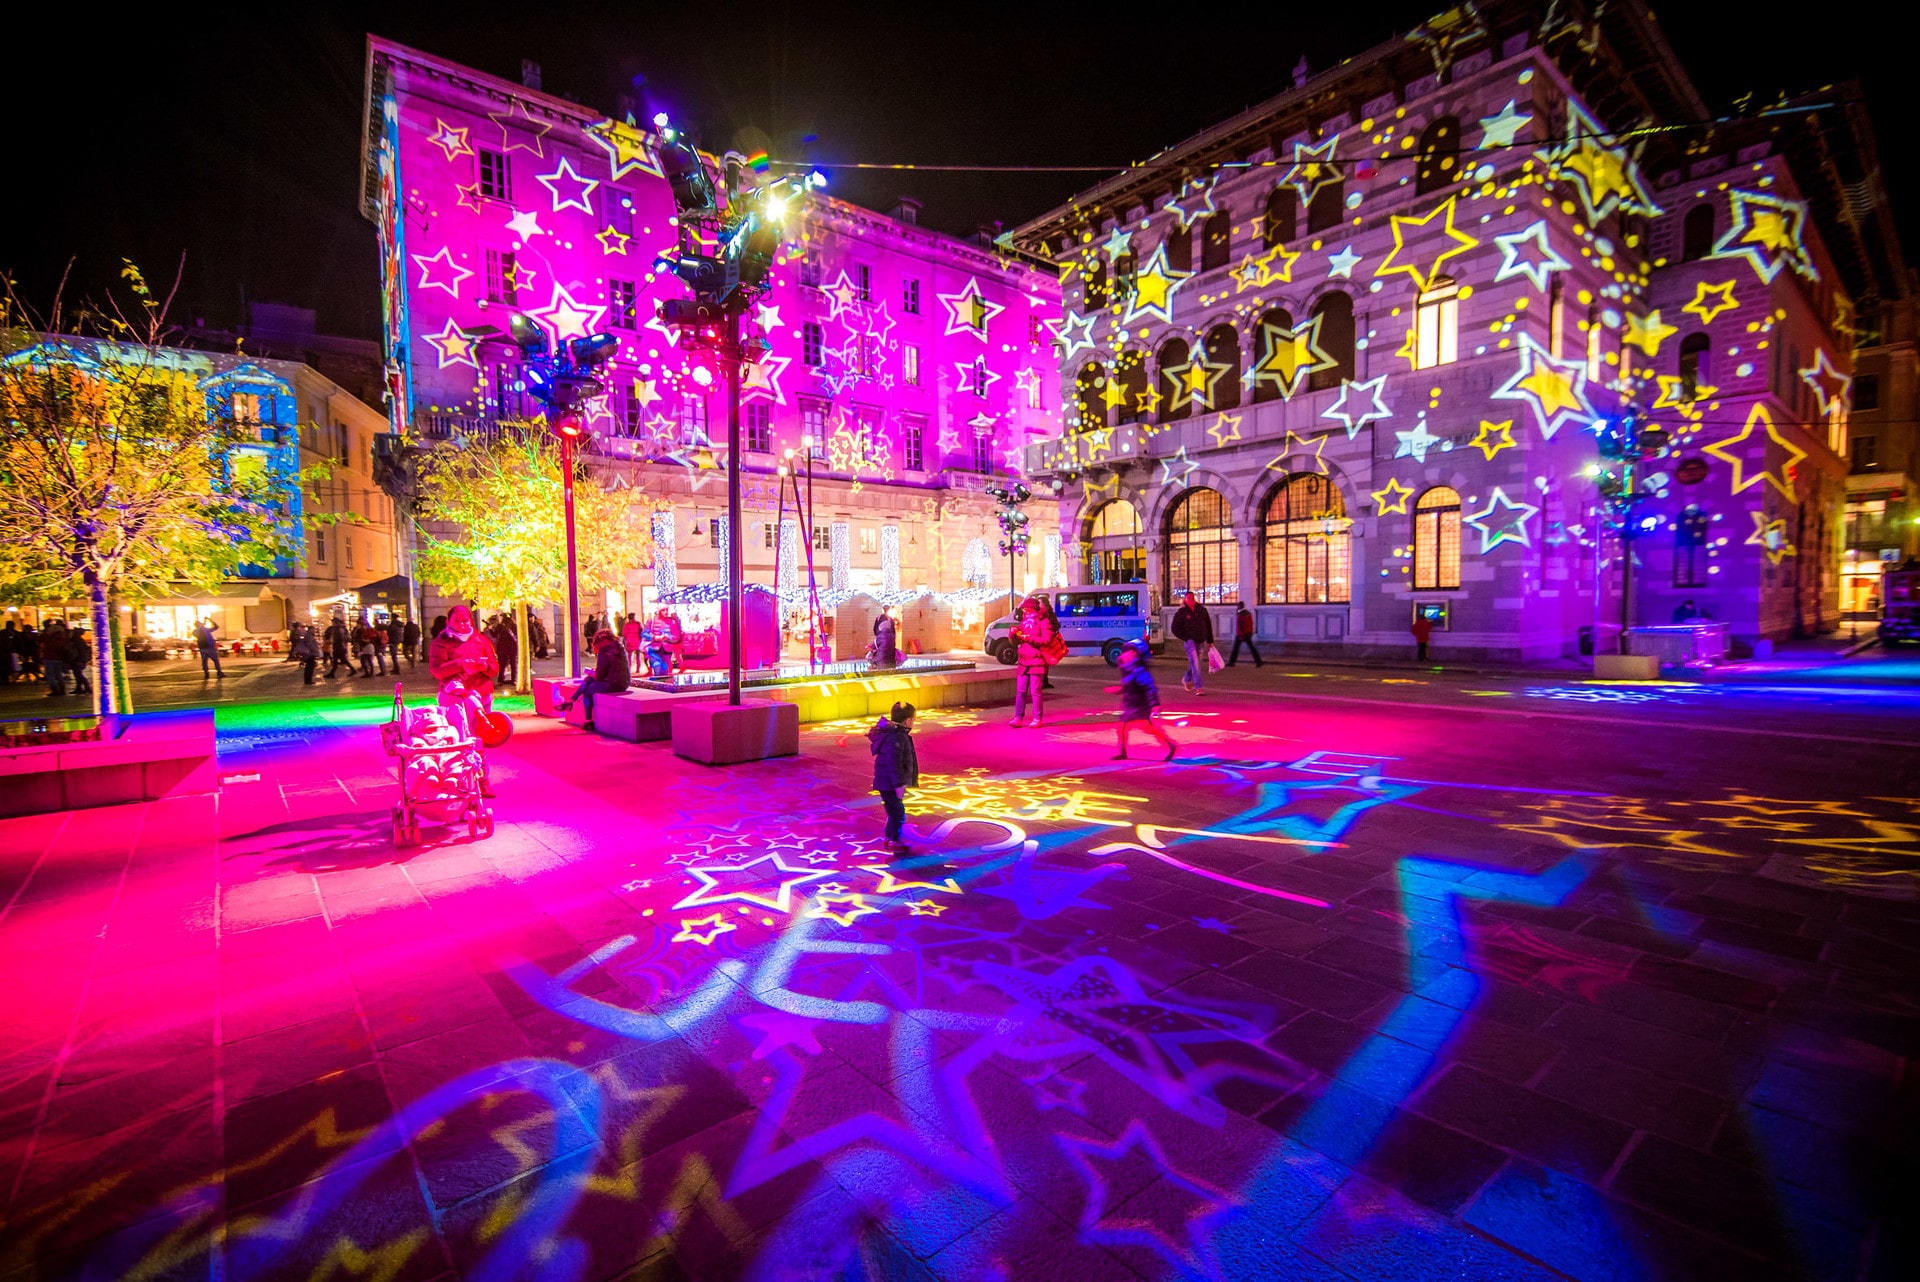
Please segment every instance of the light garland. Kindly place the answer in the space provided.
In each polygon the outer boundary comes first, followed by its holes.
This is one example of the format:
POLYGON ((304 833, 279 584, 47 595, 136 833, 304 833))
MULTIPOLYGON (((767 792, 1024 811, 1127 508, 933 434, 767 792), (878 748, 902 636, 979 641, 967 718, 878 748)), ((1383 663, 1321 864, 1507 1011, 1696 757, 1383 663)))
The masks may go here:
POLYGON ((900 589, 900 550, 899 527, 895 525, 885 525, 880 532, 880 545, 883 593, 898 593, 900 589))
POLYGON ((715 531, 718 562, 718 581, 723 585, 730 581, 731 570, 730 547, 731 534, 729 518, 717 515, 711 519, 715 531))
POLYGON ((784 600, 792 595, 804 595, 804 588, 800 581, 799 571, 798 522, 794 519, 783 519, 780 524, 778 547, 777 579, 781 587, 781 595, 784 600))
POLYGON ((1067 585, 1062 560, 1062 538, 1058 532, 1046 534, 1044 544, 1044 585, 1051 587, 1062 587, 1067 585))
POLYGON ((653 563, 655 594, 663 598, 676 590, 678 585, 675 555, 676 533, 676 518, 672 511, 655 512, 652 519, 653 563))
POLYGON ((962 582, 970 587, 983 587, 990 583, 992 572, 992 564, 985 538, 975 537, 966 545, 961 564, 962 582))
POLYGON ((831 564, 830 588, 837 591, 847 590, 850 586, 850 525, 845 522, 834 522, 830 528, 831 564))

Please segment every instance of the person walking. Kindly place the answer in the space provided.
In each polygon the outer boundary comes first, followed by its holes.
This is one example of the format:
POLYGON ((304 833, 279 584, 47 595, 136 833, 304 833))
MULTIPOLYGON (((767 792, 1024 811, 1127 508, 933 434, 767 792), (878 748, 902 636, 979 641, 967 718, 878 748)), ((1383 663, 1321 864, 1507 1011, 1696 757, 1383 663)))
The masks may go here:
POLYGON ((543 619, 537 614, 530 614, 529 626, 530 642, 533 648, 535 658, 546 659, 550 654, 550 640, 543 619))
POLYGON ((40 656, 48 688, 48 698, 63 698, 67 695, 66 680, 68 637, 66 627, 63 621, 55 619, 40 634, 40 656))
POLYGON ((518 636, 512 620, 508 618, 501 621, 493 636, 500 669, 500 684, 511 686, 517 685, 519 654, 518 636))
POLYGON ((220 660, 219 644, 214 635, 218 625, 207 619, 200 619, 193 628, 193 637, 200 660, 204 680, 209 678, 208 667, 211 662, 212 673, 219 679, 225 679, 220 660))
POLYGON ((354 650, 360 666, 360 675, 369 678, 373 676, 373 640, 371 627, 364 621, 354 630, 354 650))
POLYGON ((67 665, 75 678, 75 695, 91 694, 90 668, 93 660, 93 651, 84 629, 76 625, 69 632, 65 657, 67 665))
POLYGON ((898 665, 898 649, 897 640, 898 624, 892 614, 892 605, 883 605, 880 615, 875 619, 873 627, 874 638, 870 654, 870 666, 877 669, 891 669, 898 665))
POLYGON ((1033 726, 1041 726, 1044 721, 1044 695, 1045 679, 1058 643, 1059 632, 1037 598, 1030 597, 1022 604, 1020 620, 1010 631, 1010 637, 1017 645, 1015 710, 1009 726, 1020 728, 1026 724, 1026 711, 1030 700, 1033 710, 1033 726))
POLYGON ((880 718, 868 733, 870 753, 873 758, 873 787, 881 797, 886 815, 885 837, 897 855, 911 853, 904 839, 905 810, 902 791, 918 786, 919 772, 916 747, 911 732, 916 709, 910 703, 896 702, 886 717, 880 718))
POLYGON ((383 676, 387 675, 387 660, 388 636, 385 624, 376 620, 370 624, 369 631, 379 675, 383 676))
POLYGON ((631 686, 631 670, 624 646, 611 630, 603 629, 594 637, 595 670, 582 681, 576 694, 558 707, 563 717, 575 702, 585 702, 584 730, 594 731, 594 699, 597 694, 625 692, 631 686))
POLYGON ((1173 760, 1178 746, 1157 723, 1154 716, 1161 703, 1157 688, 1146 663, 1143 643, 1135 642, 1123 646, 1118 653, 1120 684, 1104 688, 1107 692, 1121 695, 1120 720, 1117 727, 1117 750, 1114 760, 1128 760, 1129 728, 1136 723, 1166 748, 1165 760, 1173 760))
POLYGON ((315 671, 319 657, 319 643, 311 624, 297 622, 293 625, 292 638, 289 648, 290 657, 300 664, 303 674, 304 684, 310 686, 315 684, 315 671))
POLYGON ((404 627, 398 615, 390 615, 387 623, 388 653, 392 663, 393 675, 399 675, 403 648, 404 627))
POLYGON ((14 620, 8 620, 0 630, 0 684, 12 684, 19 668, 19 650, 20 634, 14 620))
POLYGON ((30 680, 39 680, 42 676, 42 656, 40 631, 30 622, 23 625, 18 643, 21 663, 21 675, 30 680))
POLYGON ((334 679, 337 668, 343 664, 347 666, 351 676, 351 662, 349 656, 349 636, 343 618, 336 614, 332 618, 323 638, 328 665, 325 677, 330 680, 334 679))
POLYGON ((417 658, 421 637, 421 631, 417 621, 410 618, 404 624, 401 635, 403 649, 410 667, 417 667, 417 658))
POLYGON ((1225 666, 1235 666, 1243 644, 1252 656, 1255 666, 1259 667, 1263 666, 1263 659, 1255 645, 1255 617, 1245 603, 1240 603, 1237 608, 1235 622, 1235 639, 1231 654, 1225 666))
POLYGON ((1208 651, 1214 642, 1215 636, 1210 612, 1198 605, 1194 592, 1184 593, 1182 606, 1176 613, 1171 625, 1172 635, 1183 642, 1188 660, 1182 684, 1189 693, 1202 694, 1209 660, 1208 651))
POLYGON ((1416 661, 1425 662, 1429 660, 1429 646, 1432 630, 1432 621, 1425 613, 1417 613, 1412 622, 1410 631, 1416 643, 1416 661))
POLYGON ((635 613, 629 612, 626 617, 621 629, 622 642, 628 653, 630 669, 636 669, 641 661, 641 652, 643 640, 643 629, 635 613))

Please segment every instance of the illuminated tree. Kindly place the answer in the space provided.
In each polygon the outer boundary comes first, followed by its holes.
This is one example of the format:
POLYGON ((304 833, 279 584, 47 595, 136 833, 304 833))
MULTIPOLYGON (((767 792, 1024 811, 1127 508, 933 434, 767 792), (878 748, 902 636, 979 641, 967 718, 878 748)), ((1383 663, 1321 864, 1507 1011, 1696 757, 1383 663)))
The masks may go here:
MULTIPOLYGON (((523 661, 518 665, 518 690, 531 689, 527 605, 564 596, 566 559, 559 449, 543 429, 531 424, 526 430, 505 434, 487 443, 440 444, 423 459, 419 472, 420 516, 452 526, 456 532, 444 538, 423 532, 416 563, 419 577, 480 605, 513 609, 523 661)), ((651 556, 647 517, 657 502, 600 488, 581 466, 574 477, 580 588, 594 592, 621 583, 626 570, 651 556)), ((570 648, 578 639, 567 636, 562 641, 570 648)))
POLYGON ((263 566, 298 552, 299 526, 293 503, 304 480, 294 452, 263 445, 256 425, 235 423, 231 401, 165 349, 167 301, 157 298, 130 262, 121 271, 133 297, 129 305, 114 297, 69 316, 57 298, 49 315, 40 319, 18 301, 8 280, 0 307, 0 548, 0 583, 26 599, 61 600, 84 594, 91 606, 95 669, 94 700, 98 712, 130 711, 123 682, 115 603, 169 593, 179 581, 210 592, 244 566, 263 566))

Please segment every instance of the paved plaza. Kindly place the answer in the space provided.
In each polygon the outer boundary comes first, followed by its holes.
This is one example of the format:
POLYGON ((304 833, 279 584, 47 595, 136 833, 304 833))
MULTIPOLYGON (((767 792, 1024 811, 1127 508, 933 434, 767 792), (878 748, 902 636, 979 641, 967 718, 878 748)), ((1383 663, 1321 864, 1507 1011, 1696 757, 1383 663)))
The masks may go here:
MULTIPOLYGON (((219 796, 0 821, 0 1279, 858 1278, 863 1279, 1895 1279, 1920 1273, 1911 1212, 1920 1021, 1920 674, 1898 661, 1798 670, 1788 663, 1717 685, 1594 685, 1574 675, 1238 667, 1192 698, 1169 660, 1156 663, 1179 756, 1115 761, 1108 670, 1089 660, 1062 667, 1045 728, 1010 730, 1004 709, 931 711, 920 719, 908 858, 885 849, 863 723, 803 726, 801 757, 717 771, 529 717, 494 758, 499 830, 489 839, 446 830, 410 852, 389 843, 395 782, 377 732, 391 688, 222 706, 219 796)), ((286 665, 239 678, 284 693, 286 665)))

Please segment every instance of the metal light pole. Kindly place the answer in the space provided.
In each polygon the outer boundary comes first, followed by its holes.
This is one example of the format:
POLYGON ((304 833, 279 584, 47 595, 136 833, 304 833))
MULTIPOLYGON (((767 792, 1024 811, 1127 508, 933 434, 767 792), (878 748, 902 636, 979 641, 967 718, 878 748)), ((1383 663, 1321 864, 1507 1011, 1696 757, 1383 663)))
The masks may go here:
POLYGON ((580 624, 578 610, 577 548, 575 514, 573 448, 578 429, 578 417, 560 420, 558 436, 560 441, 567 568, 567 599, 568 677, 577 679, 581 673, 580 624))
POLYGON ((741 704, 741 680, 743 609, 743 557, 741 476, 741 377, 740 318, 738 312, 728 311, 720 352, 728 393, 728 605, 731 625, 728 631, 728 702, 731 707, 741 704))

